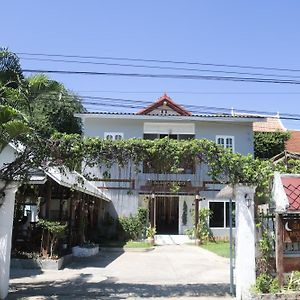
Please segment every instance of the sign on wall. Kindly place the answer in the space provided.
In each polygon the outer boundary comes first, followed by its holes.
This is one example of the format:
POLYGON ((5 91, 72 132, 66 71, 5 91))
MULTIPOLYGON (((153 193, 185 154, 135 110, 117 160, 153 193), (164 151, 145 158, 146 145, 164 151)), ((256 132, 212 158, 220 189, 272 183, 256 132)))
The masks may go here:
POLYGON ((284 231, 284 242, 289 243, 300 242, 300 218, 294 219, 296 218, 285 218, 283 219, 284 231))

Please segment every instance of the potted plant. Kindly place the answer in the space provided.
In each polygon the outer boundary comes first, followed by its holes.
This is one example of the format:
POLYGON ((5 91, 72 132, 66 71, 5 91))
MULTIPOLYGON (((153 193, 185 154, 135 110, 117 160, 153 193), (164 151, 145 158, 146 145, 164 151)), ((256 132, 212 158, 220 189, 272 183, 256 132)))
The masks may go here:
POLYGON ((154 237, 156 233, 156 227, 152 227, 151 225, 147 228, 146 233, 147 239, 150 244, 153 245, 154 245, 155 239, 154 241, 154 237))

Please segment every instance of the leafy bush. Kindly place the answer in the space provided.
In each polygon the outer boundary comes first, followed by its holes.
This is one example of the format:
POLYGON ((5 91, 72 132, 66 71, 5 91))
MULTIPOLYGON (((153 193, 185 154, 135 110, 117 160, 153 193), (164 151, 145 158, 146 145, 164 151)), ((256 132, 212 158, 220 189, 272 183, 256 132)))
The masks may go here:
POLYGON ((136 240, 145 236, 146 232, 147 224, 147 216, 148 210, 144 208, 139 208, 136 216, 123 217, 119 217, 118 220, 119 227, 121 231, 125 234, 125 239, 136 240))
POLYGON ((195 226, 191 229, 186 230, 186 233, 189 237, 198 239, 200 242, 201 243, 208 240, 212 237, 212 235, 207 222, 207 218, 213 213, 207 208, 201 208, 199 211, 199 218, 198 223, 196 228, 195 226))
POLYGON ((298 271, 293 271, 290 276, 289 279, 288 283, 286 287, 287 290, 290 291, 299 291, 300 289, 300 272, 298 271))
POLYGON ((255 132, 254 135, 254 151, 255 157, 265 159, 271 158, 276 155, 280 153, 284 150, 285 146, 285 142, 290 138, 290 133, 288 132, 281 132, 277 131, 279 132, 255 132))
MULTIPOLYGON (((40 219, 38 223, 38 224, 43 230, 43 232, 41 240, 41 249, 43 246, 44 232, 45 230, 48 234, 50 239, 50 257, 54 256, 53 255, 54 249, 56 246, 58 239, 63 237, 65 233, 68 224, 64 224, 57 221, 52 221, 41 219, 40 219)), ((48 253, 48 248, 47 251, 48 253)))
POLYGON ((275 293, 280 292, 280 288, 279 283, 277 278, 273 278, 271 275, 267 274, 263 273, 265 274, 261 274, 256 278, 256 282, 253 288, 254 292, 257 293, 275 293))
POLYGON ((154 238, 154 237, 156 233, 156 228, 151 226, 151 224, 148 228, 147 226, 146 235, 149 239, 150 238, 154 238))

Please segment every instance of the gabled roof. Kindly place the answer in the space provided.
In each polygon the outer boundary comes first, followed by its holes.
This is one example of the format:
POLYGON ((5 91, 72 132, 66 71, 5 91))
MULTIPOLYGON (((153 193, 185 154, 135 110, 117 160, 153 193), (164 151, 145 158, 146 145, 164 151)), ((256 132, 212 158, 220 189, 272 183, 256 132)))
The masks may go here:
POLYGON ((162 106, 165 106, 170 108, 174 111, 180 115, 184 116, 188 116, 192 114, 184 108, 177 104, 166 94, 165 94, 161 97, 155 102, 146 108, 141 110, 142 111, 137 112, 138 115, 142 115, 151 114, 151 112, 158 108, 162 106))
POLYGON ((256 132, 274 132, 278 131, 282 132, 287 130, 286 129, 282 123, 278 115, 270 117, 266 117, 265 121, 263 122, 254 122, 253 125, 253 131, 256 132))
POLYGON ((275 205, 275 210, 279 213, 300 213, 300 174, 280 174, 279 172, 275 172, 274 175, 273 187, 272 194, 273 202, 275 205))
POLYGON ((299 211, 300 209, 300 177, 281 177, 282 185, 283 183, 284 190, 287 196, 289 203, 288 211, 299 211))

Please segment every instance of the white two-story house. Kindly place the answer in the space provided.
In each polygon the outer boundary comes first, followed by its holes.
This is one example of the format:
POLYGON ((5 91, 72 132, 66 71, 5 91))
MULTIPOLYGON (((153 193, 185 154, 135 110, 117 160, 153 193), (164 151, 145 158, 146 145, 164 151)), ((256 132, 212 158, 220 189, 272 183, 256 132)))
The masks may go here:
MULTIPOLYGON (((94 178, 94 182, 100 189, 104 189, 110 196, 111 201, 110 214, 114 217, 135 214, 139 206, 149 206, 151 224, 156 226, 158 233, 185 234, 186 229, 191 228, 194 223, 194 210, 196 198, 204 199, 200 202, 200 207, 207 207, 213 212, 208 224, 215 236, 228 236, 229 218, 229 200, 220 200, 215 197, 222 186, 212 181, 207 174, 207 168, 200 166, 190 166, 186 166, 182 174, 164 174, 152 173, 144 167, 141 173, 136 174, 131 168, 121 168, 114 166, 109 172, 110 176, 107 176, 108 170, 100 166, 92 169, 85 169, 84 172, 92 174, 94 178), (170 185, 175 182, 180 187, 178 191, 172 192, 170 185)), ((156 139, 166 137, 173 139, 210 139, 225 148, 229 148, 244 155, 253 154, 253 122, 265 121, 262 117, 249 115, 219 114, 208 114, 194 115, 174 102, 170 97, 165 94, 155 102, 141 111, 134 113, 88 112, 76 115, 82 119, 85 136, 116 140, 133 138, 150 139, 156 139)))

